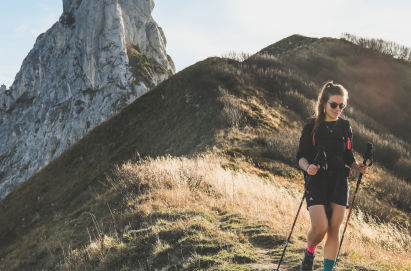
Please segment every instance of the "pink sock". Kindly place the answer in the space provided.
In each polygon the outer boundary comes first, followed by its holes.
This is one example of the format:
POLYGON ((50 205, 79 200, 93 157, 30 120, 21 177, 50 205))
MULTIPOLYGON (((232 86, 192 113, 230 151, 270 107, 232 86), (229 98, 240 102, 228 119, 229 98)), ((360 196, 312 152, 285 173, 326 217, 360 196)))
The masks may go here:
POLYGON ((307 248, 308 252, 309 252, 313 255, 315 255, 315 251, 317 246, 310 246, 307 242, 307 248))

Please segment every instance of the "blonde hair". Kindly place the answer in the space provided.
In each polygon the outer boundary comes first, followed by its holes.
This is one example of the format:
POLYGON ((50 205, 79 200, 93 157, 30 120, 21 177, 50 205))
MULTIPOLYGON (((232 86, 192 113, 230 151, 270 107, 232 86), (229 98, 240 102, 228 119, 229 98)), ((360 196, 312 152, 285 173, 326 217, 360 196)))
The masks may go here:
POLYGON ((315 119, 315 123, 314 128, 312 132, 313 135, 320 125, 325 119, 326 115, 324 111, 324 107, 327 102, 332 95, 340 95, 344 97, 345 102, 346 102, 348 98, 348 93, 347 91, 342 85, 338 84, 333 84, 333 81, 329 81, 323 86, 318 98, 316 105, 315 119))

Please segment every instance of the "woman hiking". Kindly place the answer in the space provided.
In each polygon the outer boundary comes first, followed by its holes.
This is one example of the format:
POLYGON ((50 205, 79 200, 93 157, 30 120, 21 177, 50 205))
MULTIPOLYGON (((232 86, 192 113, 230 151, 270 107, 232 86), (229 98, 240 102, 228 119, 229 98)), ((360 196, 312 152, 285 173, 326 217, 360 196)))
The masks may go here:
POLYGON ((349 121, 340 118, 340 114, 347 104, 348 93, 344 87, 331 81, 325 84, 320 92, 316 106, 315 118, 308 122, 303 129, 297 154, 297 160, 300 166, 305 172, 305 177, 310 176, 306 197, 307 208, 309 212, 311 223, 311 227, 307 235, 307 248, 301 266, 302 271, 312 270, 316 247, 325 237, 324 256, 324 271, 329 271, 333 270, 339 246, 340 234, 339 235, 340 226, 343 220, 348 200, 349 190, 348 179, 350 168, 364 174, 368 173, 368 166, 357 162, 354 156, 352 146, 352 131, 349 121), (325 152, 321 163, 317 166, 313 164, 314 158, 319 146, 325 146, 325 152))

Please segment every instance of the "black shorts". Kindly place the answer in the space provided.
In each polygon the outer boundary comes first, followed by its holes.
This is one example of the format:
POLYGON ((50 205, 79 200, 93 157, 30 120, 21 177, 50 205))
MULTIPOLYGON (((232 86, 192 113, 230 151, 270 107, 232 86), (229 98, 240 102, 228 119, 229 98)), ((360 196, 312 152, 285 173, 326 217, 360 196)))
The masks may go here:
POLYGON ((310 180, 308 184, 306 198, 307 208, 314 205, 325 205, 324 203, 325 199, 336 204, 348 207, 349 190, 348 179, 344 171, 334 172, 330 172, 319 170, 316 175, 310 177, 310 180), (325 189, 321 186, 325 184, 325 189), (326 195, 323 195, 325 191, 326 195))

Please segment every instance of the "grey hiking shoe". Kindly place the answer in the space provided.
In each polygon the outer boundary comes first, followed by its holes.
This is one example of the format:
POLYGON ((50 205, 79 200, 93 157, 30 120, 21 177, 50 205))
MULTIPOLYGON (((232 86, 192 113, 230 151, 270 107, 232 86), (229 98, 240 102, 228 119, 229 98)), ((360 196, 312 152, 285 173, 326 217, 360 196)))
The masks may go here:
POLYGON ((302 262, 300 268, 303 271, 312 271, 313 269, 314 256, 309 255, 307 249, 305 250, 305 254, 302 262))

